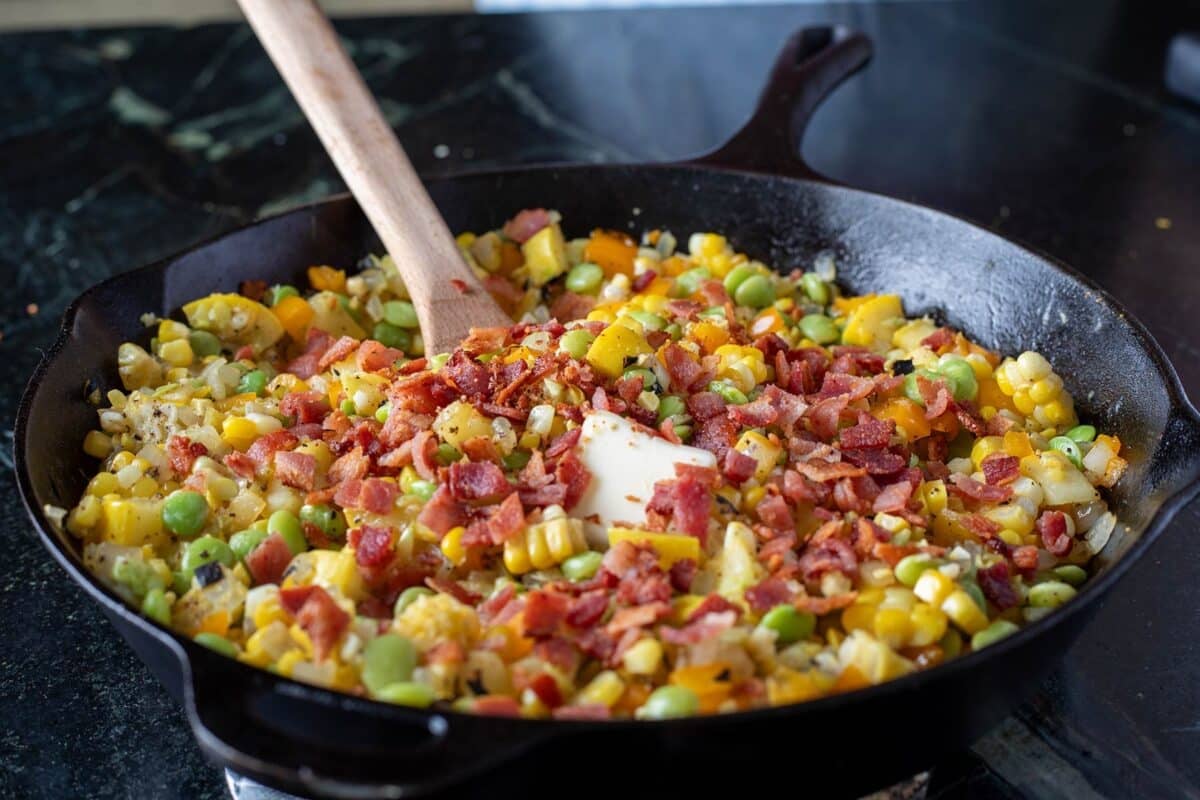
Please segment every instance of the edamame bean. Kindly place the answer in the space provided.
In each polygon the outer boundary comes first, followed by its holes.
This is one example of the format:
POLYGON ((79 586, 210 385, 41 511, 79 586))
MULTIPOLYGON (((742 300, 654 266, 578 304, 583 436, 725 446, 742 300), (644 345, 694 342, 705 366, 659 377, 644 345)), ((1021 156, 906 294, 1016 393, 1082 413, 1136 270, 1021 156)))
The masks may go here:
POLYGON ((234 566, 236 557, 233 551, 227 543, 211 535, 205 535, 190 543, 185 549, 181 562, 181 569, 188 573, 194 573, 197 568, 205 564, 217 562, 229 567, 234 566))
POLYGON ((171 615, 170 605, 162 588, 156 588, 148 591, 142 602, 141 610, 144 615, 163 625, 170 625, 171 615))
POLYGON ((455 447, 448 443, 443 443, 438 445, 435 451, 435 459, 443 466, 447 466, 458 461, 462 458, 462 453, 455 447))
POLYGON ((599 265, 588 262, 583 262, 571 268, 566 278, 565 283, 567 289, 578 294, 587 295, 595 295, 599 290, 604 278, 604 271, 599 265))
POLYGON ((698 313, 698 318, 721 319, 725 319, 726 316, 724 306, 712 306, 698 313))
POLYGON ((376 410, 375 415, 376 420, 381 423, 385 423, 390 415, 390 404, 384 403, 376 410))
POLYGON ((505 468, 511 471, 518 471, 522 469, 527 465, 531 458, 531 452, 522 450, 514 450, 512 453, 502 456, 502 462, 505 468))
POLYGON ((1083 470, 1082 461, 1082 454, 1078 443, 1074 440, 1066 436, 1056 436, 1049 441, 1050 448, 1059 451, 1064 455, 1079 469, 1083 470))
POLYGON ((660 687, 651 693, 643 705, 634 713, 638 719, 651 720, 659 720, 692 716, 696 714, 699 708, 699 700, 696 694, 691 690, 681 686, 668 685, 660 687))
POLYGON ((1061 581, 1045 581, 1030 588, 1028 595, 1029 604, 1034 607, 1041 608, 1052 608, 1057 607, 1074 597, 1077 592, 1071 585, 1061 581))
POLYGON ((951 380, 954 388, 953 395, 955 400, 960 401, 974 400, 978 392, 978 382, 972 366, 964 359, 958 358, 945 359, 940 365, 938 371, 941 375, 951 380))
POLYGON ((919 389, 918 377, 931 381, 943 380, 952 393, 955 387, 952 380, 925 369, 918 369, 905 375, 904 388, 905 394, 908 399, 922 407, 925 407, 925 401, 919 389))
POLYGON ((727 274, 723 282, 725 290, 731 297, 735 295, 737 289, 747 279, 756 274, 756 270, 748 264, 739 264, 731 270, 727 274))
POLYGON ((573 581, 585 580, 594 576, 599 568, 603 557, 601 553, 592 550, 572 556, 562 563, 561 569, 565 577, 573 581))
POLYGON ((656 331, 665 329, 667 325, 667 321, 659 315, 643 310, 633 310, 628 312, 628 316, 640 323, 645 330, 656 331))
POLYGON ((202 530, 208 518, 209 508, 205 497, 197 492, 186 490, 179 490, 167 497, 163 504, 161 514, 163 523, 167 530, 185 538, 192 538, 202 530))
POLYGON ((713 381, 707 386, 708 390, 717 394, 723 398, 728 404, 739 405, 749 402, 747 396, 739 389, 730 383, 723 381, 713 381))
POLYGON ((237 658, 237 647, 230 641, 226 638, 217 634, 209 632, 203 632, 197 634, 193 637, 193 641, 225 656, 231 658, 237 658))
POLYGON ((300 521, 294 513, 285 509, 280 509, 273 513, 269 519, 267 529, 269 533, 279 533, 294 556, 308 550, 308 543, 304 536, 300 521))
POLYGON ((596 337, 590 331, 580 328, 564 332, 559 341, 559 349, 576 359, 583 359, 596 337))
POLYGON ((749 277, 740 284, 734 294, 734 299, 737 304, 758 309, 764 308, 774 303, 776 296, 775 290, 767 277, 760 274, 756 274, 749 277))
POLYGON ((663 331, 668 334, 673 341, 677 341, 682 337, 683 331, 681 326, 677 323, 670 323, 663 331))
POLYGON ((1096 428, 1091 425, 1083 424, 1070 429, 1065 435, 1069 438, 1078 443, 1090 442, 1094 440, 1097 434, 1096 428))
POLYGON ((667 418, 685 413, 687 411, 685 402, 682 398, 676 395, 666 395, 660 398, 659 406, 657 410, 659 423, 667 418))
POLYGON ((327 536, 333 539, 344 539, 347 526, 341 511, 328 504, 307 504, 301 507, 299 516, 301 523, 308 523, 316 526, 327 536))
POLYGON ((287 297, 298 297, 300 294, 297 288, 291 285, 281 284, 270 286, 264 298, 268 306, 273 307, 287 297))
POLYGON ((236 389, 237 394, 251 393, 260 396, 264 393, 268 382, 267 374, 262 369, 255 369, 249 371, 243 375, 236 389))
POLYGON ((921 574, 926 570, 936 568, 937 564, 930 556, 920 553, 914 553, 904 557, 895 565, 894 572, 897 579, 902 585, 911 588, 915 586, 921 574))
POLYGON ((197 330, 192 330, 188 336, 189 343, 195 356, 201 357, 216 355, 221 352, 221 344, 218 338, 213 334, 207 331, 197 330))
POLYGON ((1058 578, 1064 582, 1072 586, 1079 586, 1086 582, 1088 575, 1086 571, 1082 567, 1072 564, 1065 564, 1053 568, 1052 573, 1058 578))
POLYGON ((623 378, 640 377, 643 382, 643 390, 652 390, 657 382, 657 378, 651 370, 643 368, 632 368, 624 372, 623 378))
POLYGON ((800 611, 788 604, 781 604, 774 607, 763 616, 759 624, 765 628, 773 631, 777 634, 776 643, 785 645, 804 639, 811 635, 815 627, 816 619, 813 614, 800 611))
POLYGON ((112 572, 113 578, 119 583, 129 588, 135 596, 142 597, 154 588, 162 589, 165 585, 160 575, 149 565, 143 561, 121 556, 114 562, 112 572))
POLYGON ((835 342, 840 338, 840 334, 834 322, 827 316, 820 314, 807 314, 800 320, 799 325, 802 335, 818 344, 829 344, 835 342))
POLYGON ((423 683, 413 682, 403 682, 388 685, 375 694, 375 699, 390 703, 418 708, 426 708, 436 700, 436 695, 432 689, 423 683))
POLYGON ((402 591, 398 597, 394 605, 394 616, 398 616, 419 597, 432 595, 434 591, 422 586, 412 586, 402 591))
POLYGON ((266 530, 250 528, 234 534, 229 540, 229 545, 239 560, 244 560, 268 535, 266 530))
POLYGON ((372 338, 379 342, 387 347, 395 348, 407 352, 412 346, 412 337, 409 331, 388 322, 384 321, 376 324, 372 331, 372 338))
POLYGON ((810 272, 804 274, 801 278, 801 288, 811 301, 821 306, 826 306, 831 301, 830 292, 828 284, 815 273, 810 272))
POLYGON ((437 488, 437 484, 431 481, 423 480, 416 480, 412 482, 410 489, 412 494, 427 502, 431 499, 437 488))
POLYGON ((370 640, 364 649, 361 676, 363 684, 374 694, 389 685, 409 681, 417 662, 417 651, 412 642, 405 637, 397 634, 385 634, 370 640))
POLYGON ((340 411, 348 417, 356 415, 357 411, 356 405, 354 404, 353 400, 347 399, 340 404, 340 411))
POLYGON ((419 321, 412 302, 397 300, 392 300, 383 304, 383 315, 384 321, 391 325, 405 329, 418 329, 419 321))
POLYGON ((979 650, 1000 640, 1020 630, 1017 625, 1007 620, 997 620, 983 630, 978 632, 972 636, 971 645, 974 650, 979 650))
POLYGON ((676 276, 672 294, 676 297, 684 298, 689 297, 697 292, 701 282, 711 277, 711 273, 706 267, 699 267, 682 273, 676 276))

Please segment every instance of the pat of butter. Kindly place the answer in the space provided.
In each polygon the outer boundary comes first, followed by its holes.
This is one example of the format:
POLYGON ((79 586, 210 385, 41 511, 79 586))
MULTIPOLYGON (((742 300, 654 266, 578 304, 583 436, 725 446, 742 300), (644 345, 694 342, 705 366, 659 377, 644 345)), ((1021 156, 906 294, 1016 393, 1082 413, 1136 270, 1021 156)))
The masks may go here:
POLYGON ((594 411, 583 421, 579 447, 580 458, 593 476, 587 490, 575 508, 570 511, 572 516, 588 518, 595 514, 605 527, 621 521, 635 525, 646 521, 645 507, 653 493, 655 482, 675 478, 675 465, 679 463, 716 468, 716 457, 704 449, 673 444, 660 437, 647 434, 622 417, 608 411, 594 411))

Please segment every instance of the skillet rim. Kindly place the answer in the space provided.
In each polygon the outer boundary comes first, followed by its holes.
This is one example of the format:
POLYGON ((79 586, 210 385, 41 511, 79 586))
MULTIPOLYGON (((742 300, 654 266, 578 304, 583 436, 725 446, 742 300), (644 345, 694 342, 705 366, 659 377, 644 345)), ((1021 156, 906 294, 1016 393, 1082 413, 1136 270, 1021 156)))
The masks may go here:
MULTIPOLYGON (((1149 549, 1180 509, 1200 493, 1200 475, 1196 475, 1163 499, 1134 542, 1105 573, 1086 583, 1076 599, 988 648, 883 683, 799 703, 728 713, 667 720, 615 720, 507 719, 531 739, 525 746, 563 726, 575 731, 621 731, 633 726, 672 729, 742 724, 798 713, 831 709, 848 702, 877 700, 894 693, 914 691, 972 668, 986 659, 999 658, 1090 609, 1149 549)), ((224 658, 140 614, 88 570, 79 556, 60 545, 53 526, 37 503, 26 463, 27 423, 43 376, 73 338, 72 327, 83 302, 110 289, 112 283, 155 271, 164 271, 178 259, 254 227, 323 207, 356 201, 346 192, 300 204, 204 239, 183 250, 146 265, 113 275, 81 292, 64 311, 56 340, 43 353, 22 394, 14 424, 14 469, 22 502, 41 540, 54 558, 93 598, 173 652, 180 659, 184 688, 184 705, 195 736, 197 725, 208 733, 204 745, 210 748, 215 737, 197 718, 191 674, 205 658, 224 658)), ((1200 413, 1190 401, 1173 365, 1146 327, 1103 287, 1058 259, 1024 243, 999 235, 958 215, 920 204, 814 177, 797 177, 688 161, 675 163, 595 164, 564 163, 464 170, 425 179, 428 186, 462 180, 525 176, 536 173, 633 170, 644 171, 688 171, 809 185, 822 190, 845 192, 943 218, 1034 256, 1038 261, 1096 295, 1131 328, 1142 350, 1147 353, 1168 390, 1168 423, 1178 416, 1200 436, 1200 413)), ((305 683, 229 659, 231 667, 275 690, 275 684, 285 684, 289 695, 316 694, 321 705, 346 699, 368 703, 397 722, 445 718, 450 725, 481 724, 481 716, 450 710, 423 710, 396 706, 305 683)), ((223 756, 233 753, 256 762, 251 768, 263 769, 264 763, 256 757, 225 746, 223 756)), ((487 759, 481 759, 462 770, 470 774, 487 759)), ((1155 445, 1148 463, 1156 461, 1162 438, 1155 445)))

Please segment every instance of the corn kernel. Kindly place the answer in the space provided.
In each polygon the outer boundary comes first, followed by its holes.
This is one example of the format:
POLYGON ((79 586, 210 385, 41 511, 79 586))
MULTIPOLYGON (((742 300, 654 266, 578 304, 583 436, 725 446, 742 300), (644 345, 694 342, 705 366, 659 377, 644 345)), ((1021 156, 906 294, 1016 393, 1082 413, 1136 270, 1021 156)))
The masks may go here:
POLYGON ((113 458, 110 464, 110 471, 114 473, 131 464, 134 458, 134 453, 125 450, 116 454, 113 458))
POLYGON ((1017 532, 1009 528, 1005 528, 999 532, 998 537, 1000 540, 1013 547, 1018 547, 1023 545, 1024 541, 1023 536, 1017 532))
POLYGON ((877 607, 874 603, 860 601, 849 606, 842 612, 841 619, 842 626, 846 631, 859 630, 873 630, 877 607))
POLYGON ((1077 420, 1072 406, 1069 401, 1064 401, 1061 397, 1049 403, 1044 408, 1046 416, 1051 423, 1059 427, 1066 427, 1071 425, 1077 420))
POLYGON ((467 554, 462 542, 465 527, 457 526, 446 533, 440 544, 440 550, 450 563, 456 566, 460 566, 465 563, 467 554))
POLYGON ((101 431, 94 430, 88 432, 84 439, 83 448, 84 452, 90 456, 100 459, 106 458, 111 452, 112 448, 112 441, 110 437, 101 431))
POLYGON ((159 355, 163 360, 173 367, 188 367, 194 362, 194 354, 188 339, 177 339, 172 341, 160 344, 159 355))
POLYGON ((1006 362, 994 371, 993 377, 998 387, 1002 393, 1008 396, 1012 396, 1015 390, 1015 388, 1010 380, 1008 369, 1010 362, 1006 362))
POLYGON ((662 662, 663 654, 663 648, 659 641, 653 638, 643 638, 637 642, 626 651, 623 657, 623 665, 628 672, 635 675, 652 675, 658 670, 662 662))
POLYGON ((929 569, 924 571, 913 588, 913 593, 921 600, 936 607, 940 607, 945 599, 957 589, 954 582, 947 576, 938 570, 929 569))
POLYGON ((1033 351, 1024 351, 1017 359, 1015 363, 1020 374, 1025 381, 1032 382, 1037 381, 1051 374, 1052 370, 1050 365, 1046 359, 1038 353, 1033 351))
POLYGON ((1052 373, 1032 384, 1029 388, 1029 395, 1032 400, 1039 405, 1047 403, 1056 398, 1061 392, 1063 388, 1062 380, 1055 374, 1052 373))
POLYGON ((660 568, 669 569, 675 562, 688 558, 699 561, 700 557, 699 540, 692 536, 682 534, 650 532, 636 529, 612 527, 608 529, 609 546, 615 546, 618 541, 627 541, 635 543, 648 543, 658 554, 660 568))
POLYGON ((240 451, 246 450, 259 436, 258 429, 254 421, 244 417, 228 416, 222 424, 222 439, 232 447, 240 451))
POLYGON ((168 319, 163 319, 159 324, 157 331, 157 337, 160 343, 165 343, 187 338, 190 332, 187 326, 177 321, 168 319))
POLYGON ((914 647, 924 647, 939 641, 945 634, 947 626, 947 617, 941 610, 925 603, 918 603, 912 610, 910 620, 913 629, 907 645, 914 647))
MULTIPOLYGON (((781 445, 754 431, 746 431, 735 445, 736 450, 754 459, 756 463, 754 476, 759 482, 764 482, 776 466, 783 449, 781 445)), ((757 494, 752 502, 749 495, 756 491, 752 488, 747 494, 747 502, 751 508, 757 505, 765 494, 765 490, 757 494)))
POLYGON ((971 451, 971 459, 976 469, 980 469, 982 461, 989 455, 998 452, 1002 452, 1004 441, 1002 437, 998 436, 985 436, 976 440, 971 451))
POLYGON ((898 649, 905 646, 912 633, 912 628, 909 611, 901 608, 880 608, 874 616, 873 626, 875 637, 894 649, 898 649))
POLYGON ((89 495, 99 498, 109 494, 113 494, 118 492, 120 487, 117 478, 113 473, 107 472, 101 472, 92 478, 88 485, 86 492, 89 495))
POLYGON ((921 495, 925 502, 927 509, 930 513, 936 514, 946 509, 947 500, 947 491, 944 481, 941 480, 925 481, 921 487, 921 495))
POLYGON ((625 683, 615 671, 605 670, 596 675, 575 697, 574 702, 578 704, 598 704, 611 707, 620 699, 625 690, 625 683))
POLYGON ((947 596, 941 604, 941 609, 959 628, 968 633, 973 634, 987 627, 988 619, 972 597, 960 588, 956 588, 947 596))
POLYGON ((256 606, 253 615, 253 619, 256 630, 260 631, 266 628, 273 622, 277 621, 287 623, 287 616, 277 597, 273 596, 266 598, 256 606))
POLYGON ((982 354, 973 352, 965 356, 965 359, 972 368, 976 376, 977 380, 985 380, 993 376, 994 371, 992 365, 982 354))
POLYGON ((134 483, 130 488, 129 492, 132 497, 143 498, 147 498, 153 496, 158 490, 158 484, 154 479, 147 476, 143 476, 134 483))

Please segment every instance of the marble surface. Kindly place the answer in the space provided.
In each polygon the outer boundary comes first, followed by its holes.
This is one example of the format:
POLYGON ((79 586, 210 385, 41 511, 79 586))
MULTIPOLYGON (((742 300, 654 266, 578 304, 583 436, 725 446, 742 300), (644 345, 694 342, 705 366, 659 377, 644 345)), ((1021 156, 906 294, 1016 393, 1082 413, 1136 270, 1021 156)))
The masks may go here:
MULTIPOLYGON (((765 69, 787 33, 805 23, 839 21, 867 31, 877 42, 876 62, 818 112, 804 152, 816 168, 845 182, 951 210, 1074 264, 1110 290, 1147 323, 1173 360, 1193 397, 1200 397, 1200 109, 1169 97, 1161 85, 1162 56, 1171 33, 1196 24, 1194 5, 1179 2, 1155 15, 1109 0, 1071 0, 1048 14, 1037 0, 974 4, 927 2, 513 16, 354 20, 339 27, 421 170, 430 175, 495 164, 676 159, 718 144, 748 112, 765 69)), ((0 35, 0 267, 9 284, 0 297, 0 426, 8 440, 19 391, 73 295, 112 273, 150 261, 274 211, 341 190, 339 180, 246 27, 206 26, 0 35)), ((1037 697, 990 735, 915 787, 931 797, 1200 797, 1200 612, 1190 588, 1200 584, 1200 505, 1191 505, 1110 599, 1037 697)), ((92 606, 34 541, 17 500, 8 443, 0 451, 0 797, 228 797, 224 776, 201 757, 177 708, 92 606)), ((1119 363, 1075 367, 1121 369, 1119 363)))

